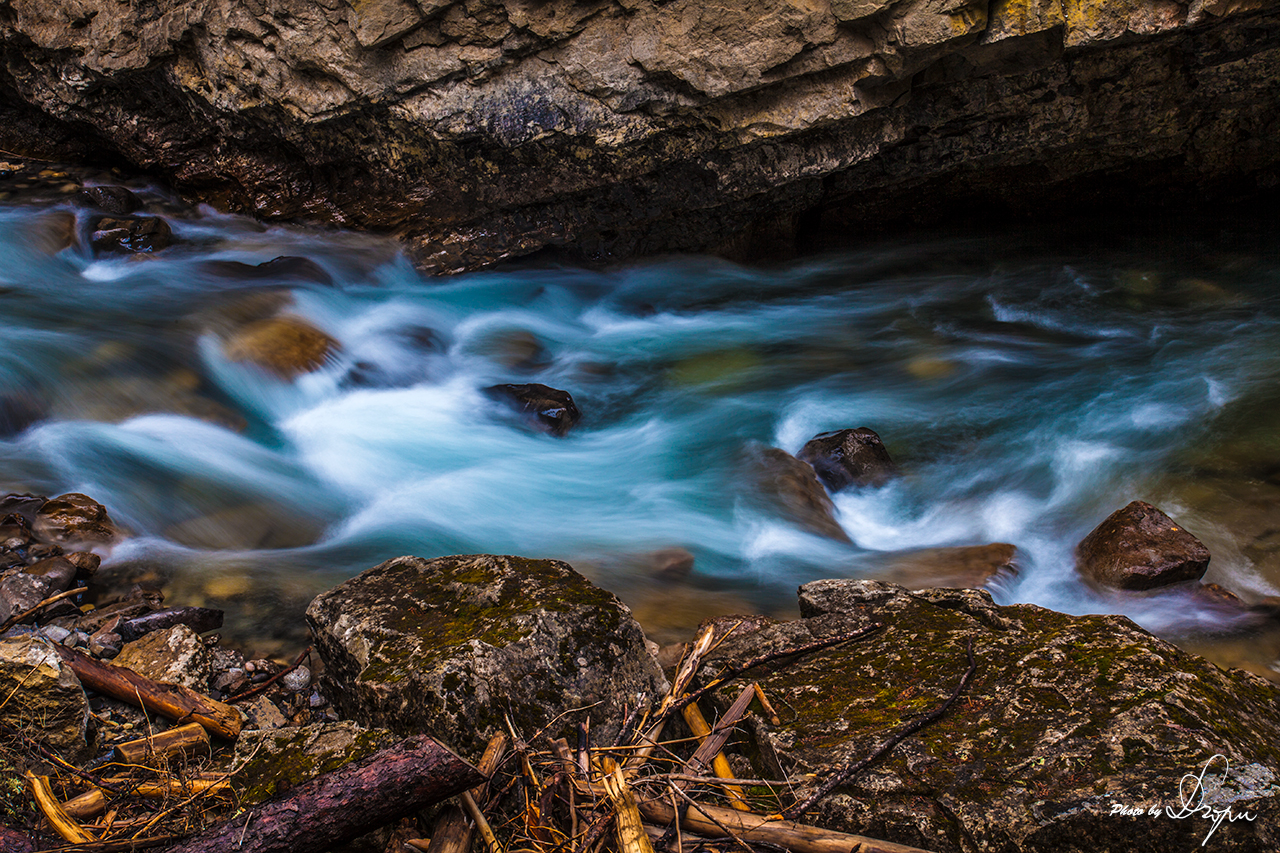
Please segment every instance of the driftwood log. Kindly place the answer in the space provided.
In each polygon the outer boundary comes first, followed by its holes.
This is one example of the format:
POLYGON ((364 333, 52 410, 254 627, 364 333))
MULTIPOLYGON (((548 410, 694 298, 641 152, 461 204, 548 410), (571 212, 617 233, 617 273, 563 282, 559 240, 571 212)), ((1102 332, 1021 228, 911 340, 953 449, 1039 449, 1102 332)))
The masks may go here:
POLYGON ((55 644, 59 655, 72 670, 86 688, 135 704, 180 722, 197 722, 210 733, 232 740, 238 737, 242 724, 242 717, 236 709, 182 686, 154 681, 127 668, 104 663, 67 647, 55 644))
POLYGON ((486 781, 476 768, 431 738, 420 734, 376 753, 364 761, 329 772, 254 807, 173 848, 169 853, 291 853, 302 850, 324 850, 376 829, 486 781))

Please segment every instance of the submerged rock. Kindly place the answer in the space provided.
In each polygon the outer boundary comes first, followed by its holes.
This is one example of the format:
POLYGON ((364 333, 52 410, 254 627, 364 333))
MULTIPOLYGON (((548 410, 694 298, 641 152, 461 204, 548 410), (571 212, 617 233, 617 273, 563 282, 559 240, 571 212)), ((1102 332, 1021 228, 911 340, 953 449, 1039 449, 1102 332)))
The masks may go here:
POLYGON ((1113 513, 1081 541, 1077 547, 1077 564, 1082 574, 1100 585, 1125 590, 1144 590, 1200 579, 1206 571, 1210 558, 1209 550, 1195 537, 1154 506, 1141 501, 1135 501, 1113 513))
POLYGON ((568 392, 537 383, 525 384, 505 384, 492 386, 484 390, 491 398, 503 401, 525 416, 526 421, 539 430, 558 437, 564 437, 580 420, 581 414, 568 392))
MULTIPOLYGON (((884 627, 860 640, 774 662, 747 673, 785 714, 779 726, 753 714, 752 774, 789 781, 803 798, 834 767, 870 756, 891 734, 940 706, 954 692, 967 668, 966 646, 971 643, 977 669, 967 690, 942 719, 907 737, 886 756, 818 802, 810 819, 821 825, 943 853, 1073 853, 1080 850, 1197 850, 1212 828, 1202 814, 1172 820, 1163 809, 1179 809, 1187 775, 1205 772, 1205 803, 1254 817, 1217 827, 1207 849, 1266 852, 1280 845, 1280 689, 1249 673, 1225 671, 1152 636, 1121 616, 1070 616, 1031 605, 996 606, 984 590, 928 590, 916 593, 875 581, 829 580, 807 584, 800 589, 801 620, 769 624, 728 640, 709 656, 712 662, 737 661, 877 622, 884 627), (1119 807, 1141 810, 1134 817, 1116 812, 1119 807)), ((716 703, 724 708, 747 683, 737 679, 716 692, 716 703)))
POLYGON ((224 344, 224 353, 231 361, 252 363, 285 380, 291 380, 302 374, 319 369, 340 348, 336 340, 300 317, 281 315, 253 322, 238 330, 224 344))
POLYGON ((862 427, 822 433, 809 440, 797 455, 800 460, 809 463, 825 486, 834 493, 852 486, 881 486, 897 475, 897 469, 878 434, 869 428, 862 427))
POLYGON ((107 213, 119 216, 128 215, 142 208, 144 203, 134 192, 122 186, 102 185, 85 187, 75 194, 75 201, 85 205, 95 207, 107 213))
POLYGON ((509 713, 519 731, 536 731, 550 724, 552 737, 589 717, 594 740, 606 743, 618 730, 626 709, 634 709, 660 697, 666 683, 630 611, 611 594, 592 585, 564 562, 477 554, 427 560, 407 556, 388 561, 314 599, 306 613, 325 667, 322 688, 345 718, 402 732, 427 731, 464 756, 477 757, 492 734, 505 729, 504 718, 509 713))
POLYGON ((847 534, 835 519, 835 506, 818 480, 812 467, 780 449, 771 447, 757 447, 748 451, 751 485, 771 508, 799 526, 817 535, 847 543, 851 542, 847 534))
POLYGON ((980 588, 998 577, 1016 575, 1016 546, 1006 543, 992 543, 987 545, 935 548, 885 555, 885 563, 870 573, 875 579, 889 582, 912 589, 939 588, 980 588))

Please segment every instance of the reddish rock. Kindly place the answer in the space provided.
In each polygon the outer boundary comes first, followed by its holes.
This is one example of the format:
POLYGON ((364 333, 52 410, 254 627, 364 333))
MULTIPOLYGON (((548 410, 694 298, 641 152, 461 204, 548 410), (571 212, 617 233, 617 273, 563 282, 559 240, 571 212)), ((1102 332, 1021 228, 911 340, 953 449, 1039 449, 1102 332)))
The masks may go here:
POLYGON ((821 433, 808 441, 796 457, 811 465, 824 485, 833 493, 852 486, 881 486, 897 475, 897 469, 879 435, 869 428, 861 427, 821 433))
POLYGON ((1135 501, 1111 515, 1077 545, 1077 567, 1084 576, 1103 586, 1127 590, 1144 590, 1200 579, 1206 571, 1210 557, 1208 550, 1199 540, 1157 508, 1143 501, 1135 501))

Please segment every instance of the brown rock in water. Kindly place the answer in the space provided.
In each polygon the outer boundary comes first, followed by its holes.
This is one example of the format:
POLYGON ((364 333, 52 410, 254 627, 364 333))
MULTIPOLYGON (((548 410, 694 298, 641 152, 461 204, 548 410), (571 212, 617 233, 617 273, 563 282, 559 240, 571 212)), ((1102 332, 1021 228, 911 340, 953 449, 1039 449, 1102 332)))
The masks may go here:
POLYGON ((778 448, 761 447, 749 452, 752 484, 773 509, 799 526, 813 533, 842 542, 852 542, 835 518, 835 506, 819 481, 812 467, 778 448))
POLYGON ((104 506, 85 495, 77 493, 69 493, 49 500, 41 506, 32 524, 33 535, 42 541, 63 546, 82 544, 105 544, 117 539, 118 533, 104 506))
POLYGON ((927 549, 900 554, 886 555, 890 561, 880 570, 871 573, 876 579, 897 584, 910 589, 946 588, 977 589, 1002 574, 1016 574, 1017 568, 1015 562, 1016 546, 1006 543, 993 543, 986 545, 927 549))
POLYGON ((1200 541, 1157 508, 1143 501, 1135 501, 1111 515, 1081 541, 1076 549, 1077 567, 1086 577, 1103 586, 1126 590, 1145 590, 1202 578, 1210 559, 1209 551, 1200 541))
POLYGON ((539 430, 563 438, 582 416, 569 393, 537 383, 526 384, 505 384, 492 386, 484 390, 491 398, 503 401, 526 416, 526 421, 539 430))
POLYGON ((90 238, 93 249, 98 252, 131 253, 148 253, 160 251, 170 246, 173 241, 172 231, 166 221, 158 217, 139 217, 119 218, 103 217, 96 224, 90 238))
POLYGON ((303 373, 314 371, 322 366, 331 355, 340 349, 338 342, 330 336, 299 317, 282 315, 253 322, 241 329, 225 342, 223 349, 227 358, 233 361, 252 363, 285 380, 290 380, 303 373))
POLYGON ((822 433, 809 440, 796 457, 811 465, 824 485, 834 493, 852 486, 881 486, 897 475, 897 469, 878 434, 869 428, 861 427, 822 433))
POLYGON ((203 262, 198 266, 201 271, 220 277, 242 280, 271 280, 304 281, 327 285, 333 285, 333 278, 325 269, 316 262, 308 258, 295 256, 279 256, 271 260, 254 265, 238 261, 220 260, 212 260, 203 262))

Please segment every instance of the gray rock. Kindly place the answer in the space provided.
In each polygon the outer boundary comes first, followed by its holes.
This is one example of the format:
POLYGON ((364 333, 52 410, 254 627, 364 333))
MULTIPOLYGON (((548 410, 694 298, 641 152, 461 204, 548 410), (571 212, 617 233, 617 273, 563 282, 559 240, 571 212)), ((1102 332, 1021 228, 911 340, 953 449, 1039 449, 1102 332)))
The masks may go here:
POLYGON ((196 632, 186 625, 180 624, 169 628, 155 631, 124 645, 114 663, 161 682, 177 684, 199 691, 206 691, 213 674, 213 654, 196 632))
POLYGON ((1144 590, 1200 579, 1207 569, 1210 558, 1209 550, 1194 536, 1157 508, 1143 501, 1135 501, 1112 513, 1077 545, 1077 565, 1082 574, 1100 585, 1125 590, 1144 590))
POLYGON ((309 669, 304 666, 298 666, 281 677, 279 682, 284 690, 291 693, 299 692, 308 688, 311 683, 312 675, 309 669))
POLYGON ((0 639, 0 722, 16 730, 25 731, 68 760, 75 761, 84 756, 88 748, 87 740, 89 709, 86 695, 74 673, 64 665, 56 651, 48 641, 36 636, 14 639, 0 639))
POLYGON ((306 612, 325 668, 321 688, 346 718, 403 732, 428 732, 465 756, 477 757, 491 735, 504 728, 504 716, 510 714, 519 731, 532 733, 551 723, 551 736, 589 717, 599 742, 607 742, 621 725, 624 707, 633 708, 659 697, 667 685, 630 611, 611 594, 592 585, 568 565, 558 561, 484 555, 435 558, 403 557, 388 561, 316 598, 306 612))
MULTIPOLYGON (((967 669, 966 646, 971 641, 977 669, 968 690, 941 720, 904 739, 892 752, 818 802, 810 819, 824 826, 945 853, 1071 853, 1075 851, 1198 850, 1211 825, 1202 816, 1179 820, 1147 811, 1177 805, 1184 777, 1209 767, 1206 802, 1257 818, 1219 826, 1207 848, 1262 853, 1280 845, 1280 689, 1253 674, 1224 670, 1152 636, 1121 616, 1067 616, 1030 605, 997 606, 984 590, 934 590, 912 593, 886 582, 818 581, 801 587, 801 621, 763 625, 722 645, 709 660, 741 660, 878 621, 884 627, 865 639, 784 660, 749 672, 784 715, 781 726, 753 716, 752 772, 792 782, 799 797, 809 792, 833 767, 869 756, 893 733, 948 699, 967 669), (1117 806, 1143 810, 1136 818, 1113 813, 1117 806)), ((715 701, 722 709, 744 685, 739 679, 717 692, 715 701)))

